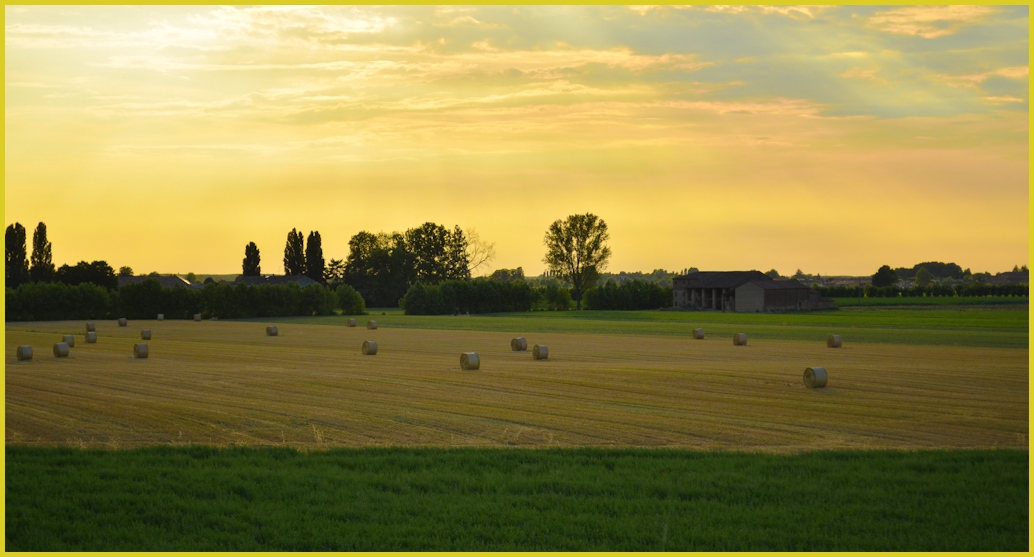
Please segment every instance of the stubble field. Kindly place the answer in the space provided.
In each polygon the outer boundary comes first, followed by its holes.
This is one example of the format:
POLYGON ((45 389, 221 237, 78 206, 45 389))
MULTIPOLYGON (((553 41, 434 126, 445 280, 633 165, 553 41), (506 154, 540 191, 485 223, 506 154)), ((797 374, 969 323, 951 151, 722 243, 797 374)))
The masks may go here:
POLYGON ((111 448, 190 444, 280 446, 298 448, 409 446, 462 447, 658 447, 783 453, 830 449, 1026 448, 1028 431, 1028 353, 1026 349, 852 343, 846 336, 843 349, 829 349, 821 342, 751 339, 746 347, 734 347, 730 337, 711 335, 704 340, 659 336, 366 328, 354 327, 280 323, 280 337, 266 337, 262 322, 133 321, 123 329, 113 321, 97 321, 98 344, 85 344, 83 321, 8 324, 6 331, 6 444, 111 448), (529 352, 511 352, 508 341, 518 335, 549 347, 549 360, 535 362, 529 352), (808 366, 826 367, 830 378, 826 389, 806 389, 801 377, 808 366), (130 355, 141 329, 152 329, 149 359, 135 361, 130 355), (76 334, 76 345, 67 359, 55 359, 49 351, 62 334, 76 334), (475 350, 482 359, 480 371, 460 371, 459 354, 475 350), (15 347, 30 343, 36 352, 33 362, 16 362, 15 347), (364 339, 379 343, 377 356, 360 355, 364 339))

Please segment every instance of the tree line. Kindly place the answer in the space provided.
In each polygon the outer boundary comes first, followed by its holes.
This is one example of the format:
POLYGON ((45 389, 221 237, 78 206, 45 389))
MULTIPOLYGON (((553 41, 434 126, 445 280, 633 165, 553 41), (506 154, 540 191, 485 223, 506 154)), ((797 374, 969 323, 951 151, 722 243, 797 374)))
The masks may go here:
POLYGON ((904 288, 900 288, 894 285, 884 286, 869 285, 861 286, 812 286, 823 296, 837 298, 855 298, 864 297, 875 298, 898 297, 921 297, 925 296, 940 297, 1026 296, 1030 293, 1027 284, 995 284, 973 283, 952 285, 942 284, 934 284, 904 288))
POLYGON ((285 285, 207 284, 202 289, 164 288, 155 280, 149 279, 112 290, 90 283, 70 285, 59 282, 31 282, 5 290, 5 315, 7 321, 42 321, 84 319, 112 319, 122 317, 133 319, 154 319, 158 313, 169 319, 189 319, 198 312, 205 318, 251 318, 297 316, 330 315, 339 310, 345 315, 365 314, 365 305, 361 295, 348 285, 340 285, 332 289, 313 284, 303 288, 294 283, 285 285))

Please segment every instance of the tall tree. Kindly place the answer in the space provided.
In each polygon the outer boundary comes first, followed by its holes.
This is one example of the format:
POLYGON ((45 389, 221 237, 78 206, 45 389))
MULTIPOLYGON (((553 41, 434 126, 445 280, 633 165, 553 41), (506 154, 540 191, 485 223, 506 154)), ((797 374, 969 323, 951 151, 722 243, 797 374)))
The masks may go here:
POLYGON ((335 286, 339 284, 343 281, 345 273, 345 264, 344 260, 336 259, 331 259, 328 263, 324 272, 324 282, 329 285, 335 286))
POLYGON ((450 233, 444 226, 430 222, 426 222, 419 227, 408 230, 405 234, 406 247, 415 257, 415 269, 416 279, 425 284, 437 284, 448 278, 448 269, 447 252, 450 241, 450 233))
POLYGON ((546 233, 544 241, 547 251, 543 262, 560 277, 572 284, 574 297, 580 310, 582 294, 595 283, 599 273, 605 268, 611 254, 610 248, 606 245, 609 235, 606 223, 594 214, 587 213, 583 215, 571 215, 565 220, 558 220, 551 224, 546 233))
POLYGON ((321 237, 318 231, 312 231, 308 237, 305 252, 305 275, 317 282, 325 284, 324 273, 326 265, 323 255, 321 237))
POLYGON ((245 252, 245 256, 242 263, 242 274, 245 276, 260 276, 261 272, 260 261, 260 252, 257 246, 254 242, 250 242, 246 245, 245 252))
POLYGON ((285 275, 292 276, 301 275, 305 274, 306 269, 304 247, 304 237, 302 233, 293 228, 288 234, 284 255, 284 269, 285 275))
POLYGON ((15 288, 29 280, 29 271, 26 250, 26 229, 18 222, 8 226, 5 233, 5 281, 6 287, 15 288))
POLYGON ((349 240, 350 252, 345 262, 344 282, 359 291, 369 307, 397 306, 398 302, 416 279, 416 257, 410 252, 404 235, 397 232, 391 234, 379 233, 375 235, 363 230, 349 240))
POLYGON ((34 282, 53 282, 55 275, 55 268, 52 259, 52 245, 47 239, 47 231, 45 223, 40 222, 34 232, 33 237, 33 248, 30 260, 31 266, 29 273, 30 279, 34 282))

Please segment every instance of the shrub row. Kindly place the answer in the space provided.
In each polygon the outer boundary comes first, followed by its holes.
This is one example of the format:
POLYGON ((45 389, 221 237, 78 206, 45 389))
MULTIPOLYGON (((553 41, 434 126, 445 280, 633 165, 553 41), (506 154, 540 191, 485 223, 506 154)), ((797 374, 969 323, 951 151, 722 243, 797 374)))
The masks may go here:
POLYGON ((640 310, 655 309, 672 306, 673 300, 673 288, 669 286, 665 287, 658 284, 638 280, 634 280, 620 284, 610 281, 600 287, 595 287, 586 291, 584 298, 586 308, 596 310, 640 310))
POLYGON ((455 280, 445 281, 438 285, 425 285, 419 282, 412 285, 400 301, 400 305, 407 315, 440 315, 462 313, 486 313, 530 311, 536 299, 535 289, 522 281, 515 281, 507 283, 492 281, 486 278, 478 278, 469 281, 455 280))
POLYGON ((16 290, 8 288, 5 293, 6 321, 93 319, 124 317, 135 319, 152 319, 161 312, 167 319, 188 319, 198 312, 205 318, 214 316, 225 318, 329 315, 339 308, 346 314, 365 314, 365 304, 361 296, 349 285, 339 285, 335 291, 316 284, 301 288, 296 284, 281 285, 209 284, 199 290, 183 288, 163 288, 157 281, 147 280, 142 283, 127 285, 111 293, 104 288, 88 283, 71 286, 60 283, 32 283, 20 285, 16 290))
MULTIPOLYGON (((399 303, 407 315, 438 315, 462 313, 491 313, 529 311, 534 309, 567 310, 573 305, 569 289, 554 285, 533 287, 522 281, 500 282, 482 278, 469 281, 447 281, 436 286, 417 283, 410 288, 399 303)), ((602 287, 589 289, 585 294, 584 301, 588 309, 608 309, 625 310, 654 309, 671 306, 672 300, 672 288, 636 280, 619 285, 609 281, 602 287)))
POLYGON ((999 285, 983 284, 970 284, 956 286, 942 285, 916 286, 916 287, 900 289, 895 286, 879 287, 868 285, 863 287, 847 286, 814 287, 823 296, 836 298, 863 297, 877 298, 882 297, 919 297, 928 296, 941 297, 964 296, 976 297, 987 296, 1029 296, 1029 287, 1025 284, 1003 284, 999 285))

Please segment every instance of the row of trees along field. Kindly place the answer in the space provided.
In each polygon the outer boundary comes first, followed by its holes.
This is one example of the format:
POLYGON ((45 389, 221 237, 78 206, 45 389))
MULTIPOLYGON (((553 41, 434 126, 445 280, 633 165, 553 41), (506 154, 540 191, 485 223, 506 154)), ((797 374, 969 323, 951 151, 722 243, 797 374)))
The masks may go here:
POLYGON ((362 297, 350 286, 343 284, 331 289, 316 284, 301 288, 295 282, 286 285, 206 284, 202 289, 164 288, 154 279, 111 290, 89 283, 70 285, 58 282, 46 283, 24 283, 16 289, 6 288, 5 313, 7 321, 43 321, 81 319, 111 319, 121 317, 133 319, 153 319, 160 313, 171 319, 189 319, 198 312, 204 317, 236 318, 329 315, 339 310, 346 315, 364 314, 365 306, 362 297))

